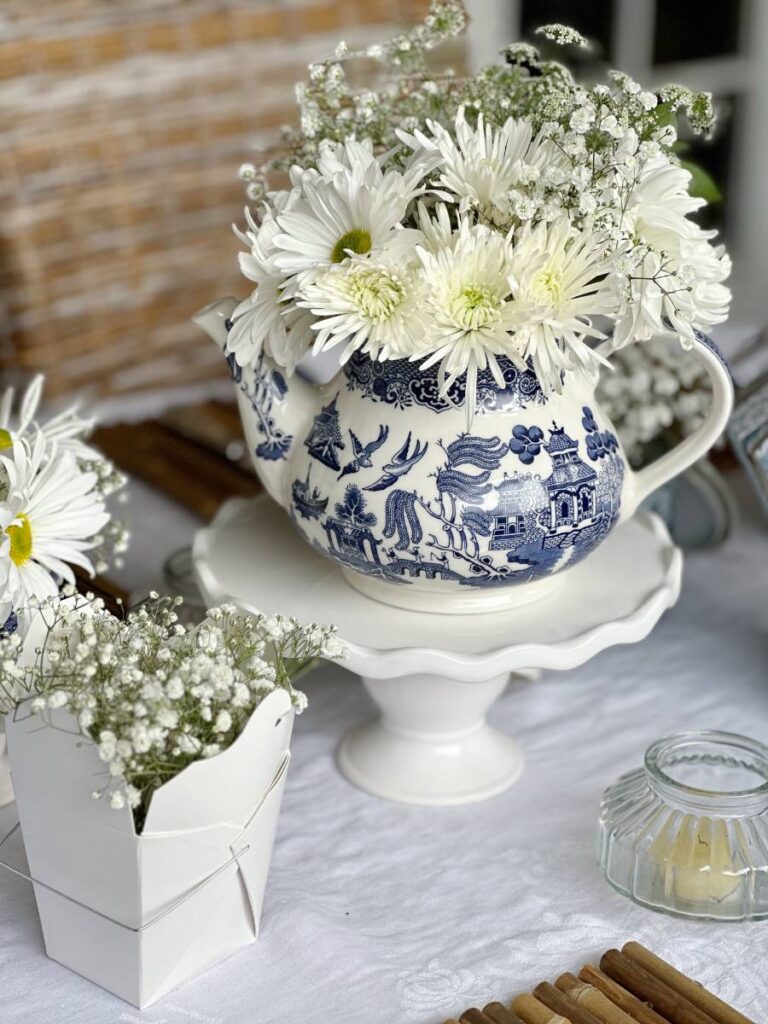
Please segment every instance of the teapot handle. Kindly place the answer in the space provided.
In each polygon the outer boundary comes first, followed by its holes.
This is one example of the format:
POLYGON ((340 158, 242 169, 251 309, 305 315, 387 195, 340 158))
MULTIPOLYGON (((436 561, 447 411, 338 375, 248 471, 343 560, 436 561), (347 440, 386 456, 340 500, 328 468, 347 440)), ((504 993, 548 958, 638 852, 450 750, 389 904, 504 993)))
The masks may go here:
POLYGON ((712 400, 706 419, 693 433, 684 439, 671 450, 646 467, 638 471, 628 471, 628 478, 624 488, 620 521, 628 520, 646 498, 664 484, 681 473, 705 454, 722 434, 732 411, 734 396, 733 382, 725 358, 711 339, 702 333, 694 331, 695 342, 693 352, 706 369, 712 385, 712 400))

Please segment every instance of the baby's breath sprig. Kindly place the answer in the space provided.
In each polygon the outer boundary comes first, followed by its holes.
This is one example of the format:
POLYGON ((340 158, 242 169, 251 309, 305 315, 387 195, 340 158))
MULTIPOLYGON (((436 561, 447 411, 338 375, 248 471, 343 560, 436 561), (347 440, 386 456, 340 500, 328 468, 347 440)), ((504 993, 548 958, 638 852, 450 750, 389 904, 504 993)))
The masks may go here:
POLYGON ((588 39, 576 29, 559 23, 554 23, 542 26, 536 29, 536 34, 541 36, 558 45, 563 46, 575 46, 584 49, 590 49, 590 43, 588 39))
MULTIPOLYGON (((543 59, 536 47, 524 41, 511 44, 502 51, 505 63, 486 66, 473 76, 459 76, 450 71, 436 74, 430 66, 429 53, 465 30, 468 18, 460 0, 434 0, 424 21, 384 42, 355 50, 340 42, 333 57, 310 65, 308 79, 296 86, 300 126, 282 128, 282 144, 259 164, 245 163, 239 171, 252 201, 260 202, 267 193, 270 176, 296 165, 305 169, 316 166, 322 140, 371 139, 377 152, 385 152, 398 147, 397 129, 411 131, 431 120, 449 126, 461 105, 482 115, 487 124, 500 125, 510 116, 527 119, 537 129, 556 122, 568 130, 570 118, 583 106, 584 97, 610 107, 621 129, 632 128, 641 140, 658 139, 663 128, 672 127, 661 140, 671 147, 678 118, 684 115, 694 133, 710 134, 715 120, 711 95, 672 84, 653 94, 645 93, 629 76, 613 71, 613 87, 598 85, 587 91, 579 87, 563 63, 543 59), (366 86, 356 85, 346 71, 353 62, 367 63, 366 86)), ((562 48, 589 49, 589 40, 576 30, 561 24, 549 24, 536 29, 536 34, 562 48)), ((605 148, 606 140, 596 133, 591 140, 598 151, 605 148)))
POLYGON ((210 610, 202 623, 189 631, 179 623, 177 611, 182 599, 154 595, 122 620, 110 615, 99 600, 71 596, 67 602, 49 602, 36 609, 44 624, 42 644, 28 657, 22 657, 23 644, 17 634, 0 640, 0 712, 8 713, 29 697, 31 710, 50 723, 52 711, 65 708, 76 720, 83 735, 94 741, 105 767, 105 782, 93 792, 94 798, 106 798, 115 810, 130 805, 140 828, 154 791, 195 761, 217 755, 233 743, 260 702, 276 688, 285 689, 298 713, 306 707, 306 696, 294 688, 293 681, 319 658, 338 658, 344 650, 333 628, 302 624, 293 618, 245 614, 229 604, 210 610))

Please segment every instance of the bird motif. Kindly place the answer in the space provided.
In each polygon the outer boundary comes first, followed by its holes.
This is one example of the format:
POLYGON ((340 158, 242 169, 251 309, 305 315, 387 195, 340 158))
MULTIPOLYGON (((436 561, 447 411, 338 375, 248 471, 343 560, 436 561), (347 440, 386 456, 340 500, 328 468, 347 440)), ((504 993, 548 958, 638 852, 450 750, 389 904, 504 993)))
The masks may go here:
POLYGON ((371 456, 386 442, 389 432, 389 427, 381 425, 376 439, 364 445, 351 429, 349 431, 353 449, 353 457, 341 470, 337 478, 338 479, 350 474, 356 473, 363 468, 371 468, 372 464, 371 456))
POLYGON ((393 457, 391 462, 383 466, 384 473, 373 484, 366 486, 363 490, 374 491, 383 490, 391 486, 401 477, 408 473, 411 468, 423 457, 428 448, 428 442, 422 445, 417 441, 413 451, 409 453, 409 449, 411 441, 411 432, 409 432, 404 444, 393 457))

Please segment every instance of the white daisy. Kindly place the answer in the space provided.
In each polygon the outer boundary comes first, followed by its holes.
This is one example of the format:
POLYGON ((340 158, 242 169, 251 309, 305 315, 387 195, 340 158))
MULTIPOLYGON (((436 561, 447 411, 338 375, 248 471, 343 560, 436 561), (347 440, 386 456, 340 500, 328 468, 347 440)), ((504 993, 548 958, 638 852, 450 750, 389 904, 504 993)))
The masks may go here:
POLYGON ((31 381, 18 404, 18 412, 14 414, 16 394, 14 387, 7 388, 0 399, 0 454, 11 456, 16 443, 22 439, 29 439, 42 433, 49 449, 54 443, 60 453, 69 452, 81 461, 99 461, 103 459, 102 455, 82 440, 92 429, 94 421, 82 419, 74 406, 40 424, 35 420, 41 401, 44 379, 43 375, 37 375, 31 381))
POLYGON ((563 372, 579 365, 586 369, 594 369, 597 362, 605 362, 582 340, 588 336, 603 338, 603 334, 592 326, 590 317, 601 314, 610 315, 616 311, 618 301, 613 282, 609 275, 611 269, 602 240, 597 236, 573 230, 567 216, 550 223, 544 223, 524 233, 516 240, 510 268, 510 278, 516 299, 536 308, 525 327, 525 358, 531 358, 540 384, 545 391, 561 390, 563 372))
POLYGON ((350 189, 365 186, 375 189, 382 189, 397 195, 407 203, 415 196, 424 191, 423 180, 437 164, 437 158, 427 155, 422 160, 410 159, 403 169, 386 168, 386 162, 391 154, 384 154, 378 157, 374 155, 372 142, 369 138, 359 141, 348 139, 341 143, 334 143, 327 139, 321 143, 318 164, 319 176, 331 181, 337 174, 347 178, 350 189))
POLYGON ((534 138, 531 124, 521 119, 509 118, 499 130, 486 124, 482 114, 478 115, 476 129, 469 126, 462 106, 457 113, 453 134, 437 122, 427 122, 432 138, 417 130, 413 136, 399 131, 400 139, 411 147, 439 160, 439 183, 458 199, 461 212, 475 208, 485 220, 498 224, 507 224, 511 216, 510 192, 520 186, 524 187, 537 181, 546 167, 550 173, 554 166, 564 162, 562 155, 549 141, 540 136, 534 138))
MULTIPOLYGON (((242 233, 235 227, 236 234, 250 248, 249 252, 238 254, 242 274, 257 285, 248 298, 237 306, 232 315, 233 325, 227 337, 227 352, 233 355, 238 365, 246 366, 256 361, 263 350, 290 374, 311 345, 313 338, 306 317, 290 300, 292 296, 291 283, 275 265, 277 250, 273 240, 279 229, 272 213, 267 213, 259 226, 247 208, 245 214, 248 230, 242 233)), ((298 193, 279 193, 277 209, 290 209, 298 193)))
POLYGON ((417 263, 412 261, 399 264, 390 259, 355 257, 320 274, 315 281, 304 288, 301 303, 320 319, 313 325, 317 335, 315 351, 329 349, 342 342, 348 342, 340 360, 345 363, 353 351, 361 349, 373 358, 399 358, 410 355, 420 341, 426 328, 424 313, 424 287, 417 263))
POLYGON ((337 173, 329 178, 320 178, 302 183, 302 195, 291 209, 276 216, 280 231, 273 238, 278 251, 274 257, 274 265, 286 275, 307 274, 340 263, 350 256, 412 248, 414 237, 410 231, 399 229, 413 195, 398 172, 389 172, 374 184, 362 179, 354 171, 337 173))
POLYGON ((320 142, 317 169, 320 175, 330 179, 334 174, 352 172, 357 174, 361 180, 373 171, 374 177, 381 174, 381 165, 374 153, 372 140, 368 139, 359 141, 352 139, 346 139, 342 142, 335 142, 326 139, 320 142))
POLYGON ((9 584, 9 579, 12 563, 10 557, 10 538, 0 531, 0 628, 4 625, 13 611, 13 602, 11 598, 11 590, 9 584))
POLYGON ((505 355, 523 369, 525 364, 519 340, 509 333, 522 325, 531 312, 524 304, 514 299, 509 278, 509 270, 512 253, 510 238, 482 225, 471 225, 468 220, 462 219, 450 245, 432 252, 422 248, 417 249, 422 263, 427 297, 425 308, 428 326, 421 344, 411 358, 419 359, 431 353, 422 364, 425 368, 440 363, 441 391, 444 395, 457 378, 467 372, 467 416, 470 422, 474 413, 477 372, 489 367, 499 385, 503 387, 503 375, 495 356, 505 355))
POLYGON ((5 456, 0 459, 8 478, 8 496, 0 512, 0 529, 8 543, 8 574, 0 603, 10 602, 13 607, 22 607, 29 598, 43 599, 58 594, 58 585, 52 574, 70 583, 75 581, 69 562, 91 572, 93 568, 85 553, 94 543, 94 538, 110 519, 103 502, 95 489, 98 479, 95 473, 81 472, 72 453, 47 452, 44 436, 39 435, 32 446, 23 440, 16 447, 13 460, 5 456))

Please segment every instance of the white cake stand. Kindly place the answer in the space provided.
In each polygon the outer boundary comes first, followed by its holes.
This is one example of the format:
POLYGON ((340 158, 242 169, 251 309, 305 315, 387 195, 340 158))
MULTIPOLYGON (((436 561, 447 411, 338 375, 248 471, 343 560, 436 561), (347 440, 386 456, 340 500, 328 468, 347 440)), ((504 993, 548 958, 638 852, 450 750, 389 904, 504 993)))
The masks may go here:
POLYGON ((523 757, 517 742, 487 725, 485 715, 514 674, 530 675, 537 668, 568 669, 581 664, 609 646, 641 641, 678 597, 683 559, 658 516, 642 513, 615 530, 590 558, 568 570, 559 589, 522 608, 483 615, 449 616, 400 610, 363 596, 345 582, 337 566, 311 549, 294 529, 285 513, 267 497, 228 500, 208 527, 198 532, 193 549, 195 569, 204 595, 209 604, 229 600, 254 611, 294 615, 301 620, 334 623, 349 647, 344 666, 361 675, 364 685, 381 711, 377 719, 350 732, 339 745, 339 769, 351 782, 370 793, 401 802, 431 805, 459 804, 491 797, 510 786, 522 772, 523 757))

